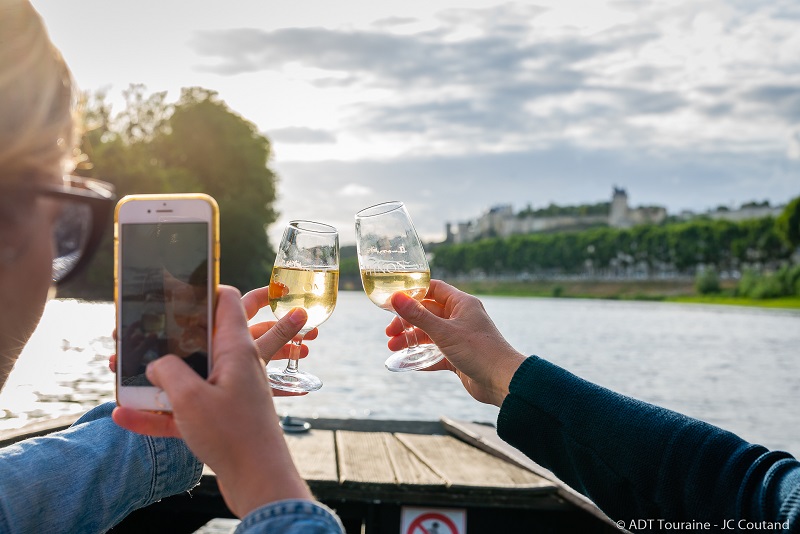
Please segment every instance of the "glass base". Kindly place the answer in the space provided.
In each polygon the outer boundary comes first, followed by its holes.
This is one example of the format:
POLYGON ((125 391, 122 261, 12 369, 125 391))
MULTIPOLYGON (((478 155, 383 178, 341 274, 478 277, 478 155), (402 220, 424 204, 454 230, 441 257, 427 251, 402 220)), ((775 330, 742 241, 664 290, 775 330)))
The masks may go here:
POLYGON ((412 349, 408 348, 402 350, 394 353, 385 361, 385 365, 388 370, 394 372, 401 372, 419 370, 429 367, 442 360, 444 356, 437 346, 432 344, 420 345, 412 349))
POLYGON ((273 369, 267 368, 267 372, 270 384, 272 388, 284 391, 297 393, 310 392, 318 390, 322 387, 322 381, 314 375, 303 371, 298 371, 292 372, 285 369, 273 369))

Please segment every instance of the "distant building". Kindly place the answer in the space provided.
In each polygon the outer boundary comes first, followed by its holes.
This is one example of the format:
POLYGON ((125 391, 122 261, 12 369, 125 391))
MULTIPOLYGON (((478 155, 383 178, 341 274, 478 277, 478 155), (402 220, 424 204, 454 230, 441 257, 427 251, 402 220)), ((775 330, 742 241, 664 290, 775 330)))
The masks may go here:
POLYGON ((786 206, 771 206, 767 203, 757 204, 751 203, 743 205, 738 209, 734 210, 719 208, 706 214, 709 217, 715 220, 726 220, 735 222, 739 222, 744 220, 768 217, 778 217, 786 206))
POLYGON ((633 209, 629 207, 627 195, 624 189, 614 187, 611 204, 595 205, 603 208, 600 213, 595 212, 581 213, 581 209, 572 209, 566 208, 555 210, 556 214, 538 215, 531 210, 515 214, 511 205, 500 205, 493 207, 478 218, 465 222, 458 222, 454 232, 452 223, 446 223, 447 242, 464 243, 487 237, 508 237, 512 235, 579 228, 602 225, 606 225, 619 228, 626 228, 641 224, 658 224, 665 220, 667 215, 666 209, 662 207, 642 207, 633 209))
POLYGON ((665 220, 667 216, 667 212, 664 207, 656 206, 641 207, 632 209, 628 206, 628 199, 626 191, 620 188, 614 187, 612 199, 611 209, 608 222, 609 226, 617 228, 628 228, 634 226, 645 224, 659 224, 665 220))

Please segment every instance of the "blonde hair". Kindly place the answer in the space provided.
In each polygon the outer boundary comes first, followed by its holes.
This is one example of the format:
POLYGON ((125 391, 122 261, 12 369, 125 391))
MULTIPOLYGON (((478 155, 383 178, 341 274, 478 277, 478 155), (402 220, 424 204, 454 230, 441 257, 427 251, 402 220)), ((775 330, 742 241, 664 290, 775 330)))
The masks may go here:
POLYGON ((0 0, 0 179, 21 179, 30 174, 50 174, 62 172, 72 152, 76 135, 72 112, 74 100, 72 76, 60 53, 52 43, 40 16, 27 0, 0 0))

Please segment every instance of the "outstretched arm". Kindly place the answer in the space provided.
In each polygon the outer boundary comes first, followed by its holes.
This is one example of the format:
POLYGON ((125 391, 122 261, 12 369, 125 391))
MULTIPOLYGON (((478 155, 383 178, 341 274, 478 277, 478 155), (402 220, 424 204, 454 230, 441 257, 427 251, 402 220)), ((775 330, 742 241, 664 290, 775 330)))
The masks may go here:
MULTIPOLYGON (((439 346, 447 358, 429 370, 449 369, 457 373, 468 392, 477 400, 501 406, 497 429, 501 437, 597 503, 610 516, 621 521, 656 518, 678 521, 706 521, 719 525, 728 520, 773 521, 796 520, 792 528, 800 530, 800 463, 785 452, 771 452, 712 425, 621 395, 578 378, 567 371, 534 356, 526 358, 509 346, 490 319, 479 300, 440 281, 433 281, 429 293, 421 304, 399 293, 391 298, 395 310, 439 346)), ((395 319, 387 328, 390 349, 397 350, 405 344, 400 321, 395 319)))

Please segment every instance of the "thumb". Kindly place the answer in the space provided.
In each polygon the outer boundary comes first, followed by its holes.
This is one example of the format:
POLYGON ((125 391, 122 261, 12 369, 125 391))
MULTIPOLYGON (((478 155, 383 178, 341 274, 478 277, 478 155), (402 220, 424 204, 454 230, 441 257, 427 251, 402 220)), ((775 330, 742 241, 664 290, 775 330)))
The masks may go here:
POLYGON ((147 379, 155 386, 163 390, 173 407, 183 398, 194 399, 198 398, 196 392, 207 385, 204 379, 193 370, 181 359, 174 355, 167 355, 148 364, 146 371, 147 379))
POLYGON ((287 343, 293 339, 296 334, 302 329, 308 319, 307 312, 301 308, 295 308, 288 314, 281 319, 270 329, 263 335, 255 340, 256 347, 261 358, 268 361, 287 343))
POLYGON ((440 331, 442 320, 424 307, 421 303, 401 292, 396 292, 391 298, 391 304, 396 313, 401 317, 413 325, 425 331, 431 338, 435 338, 440 331))

